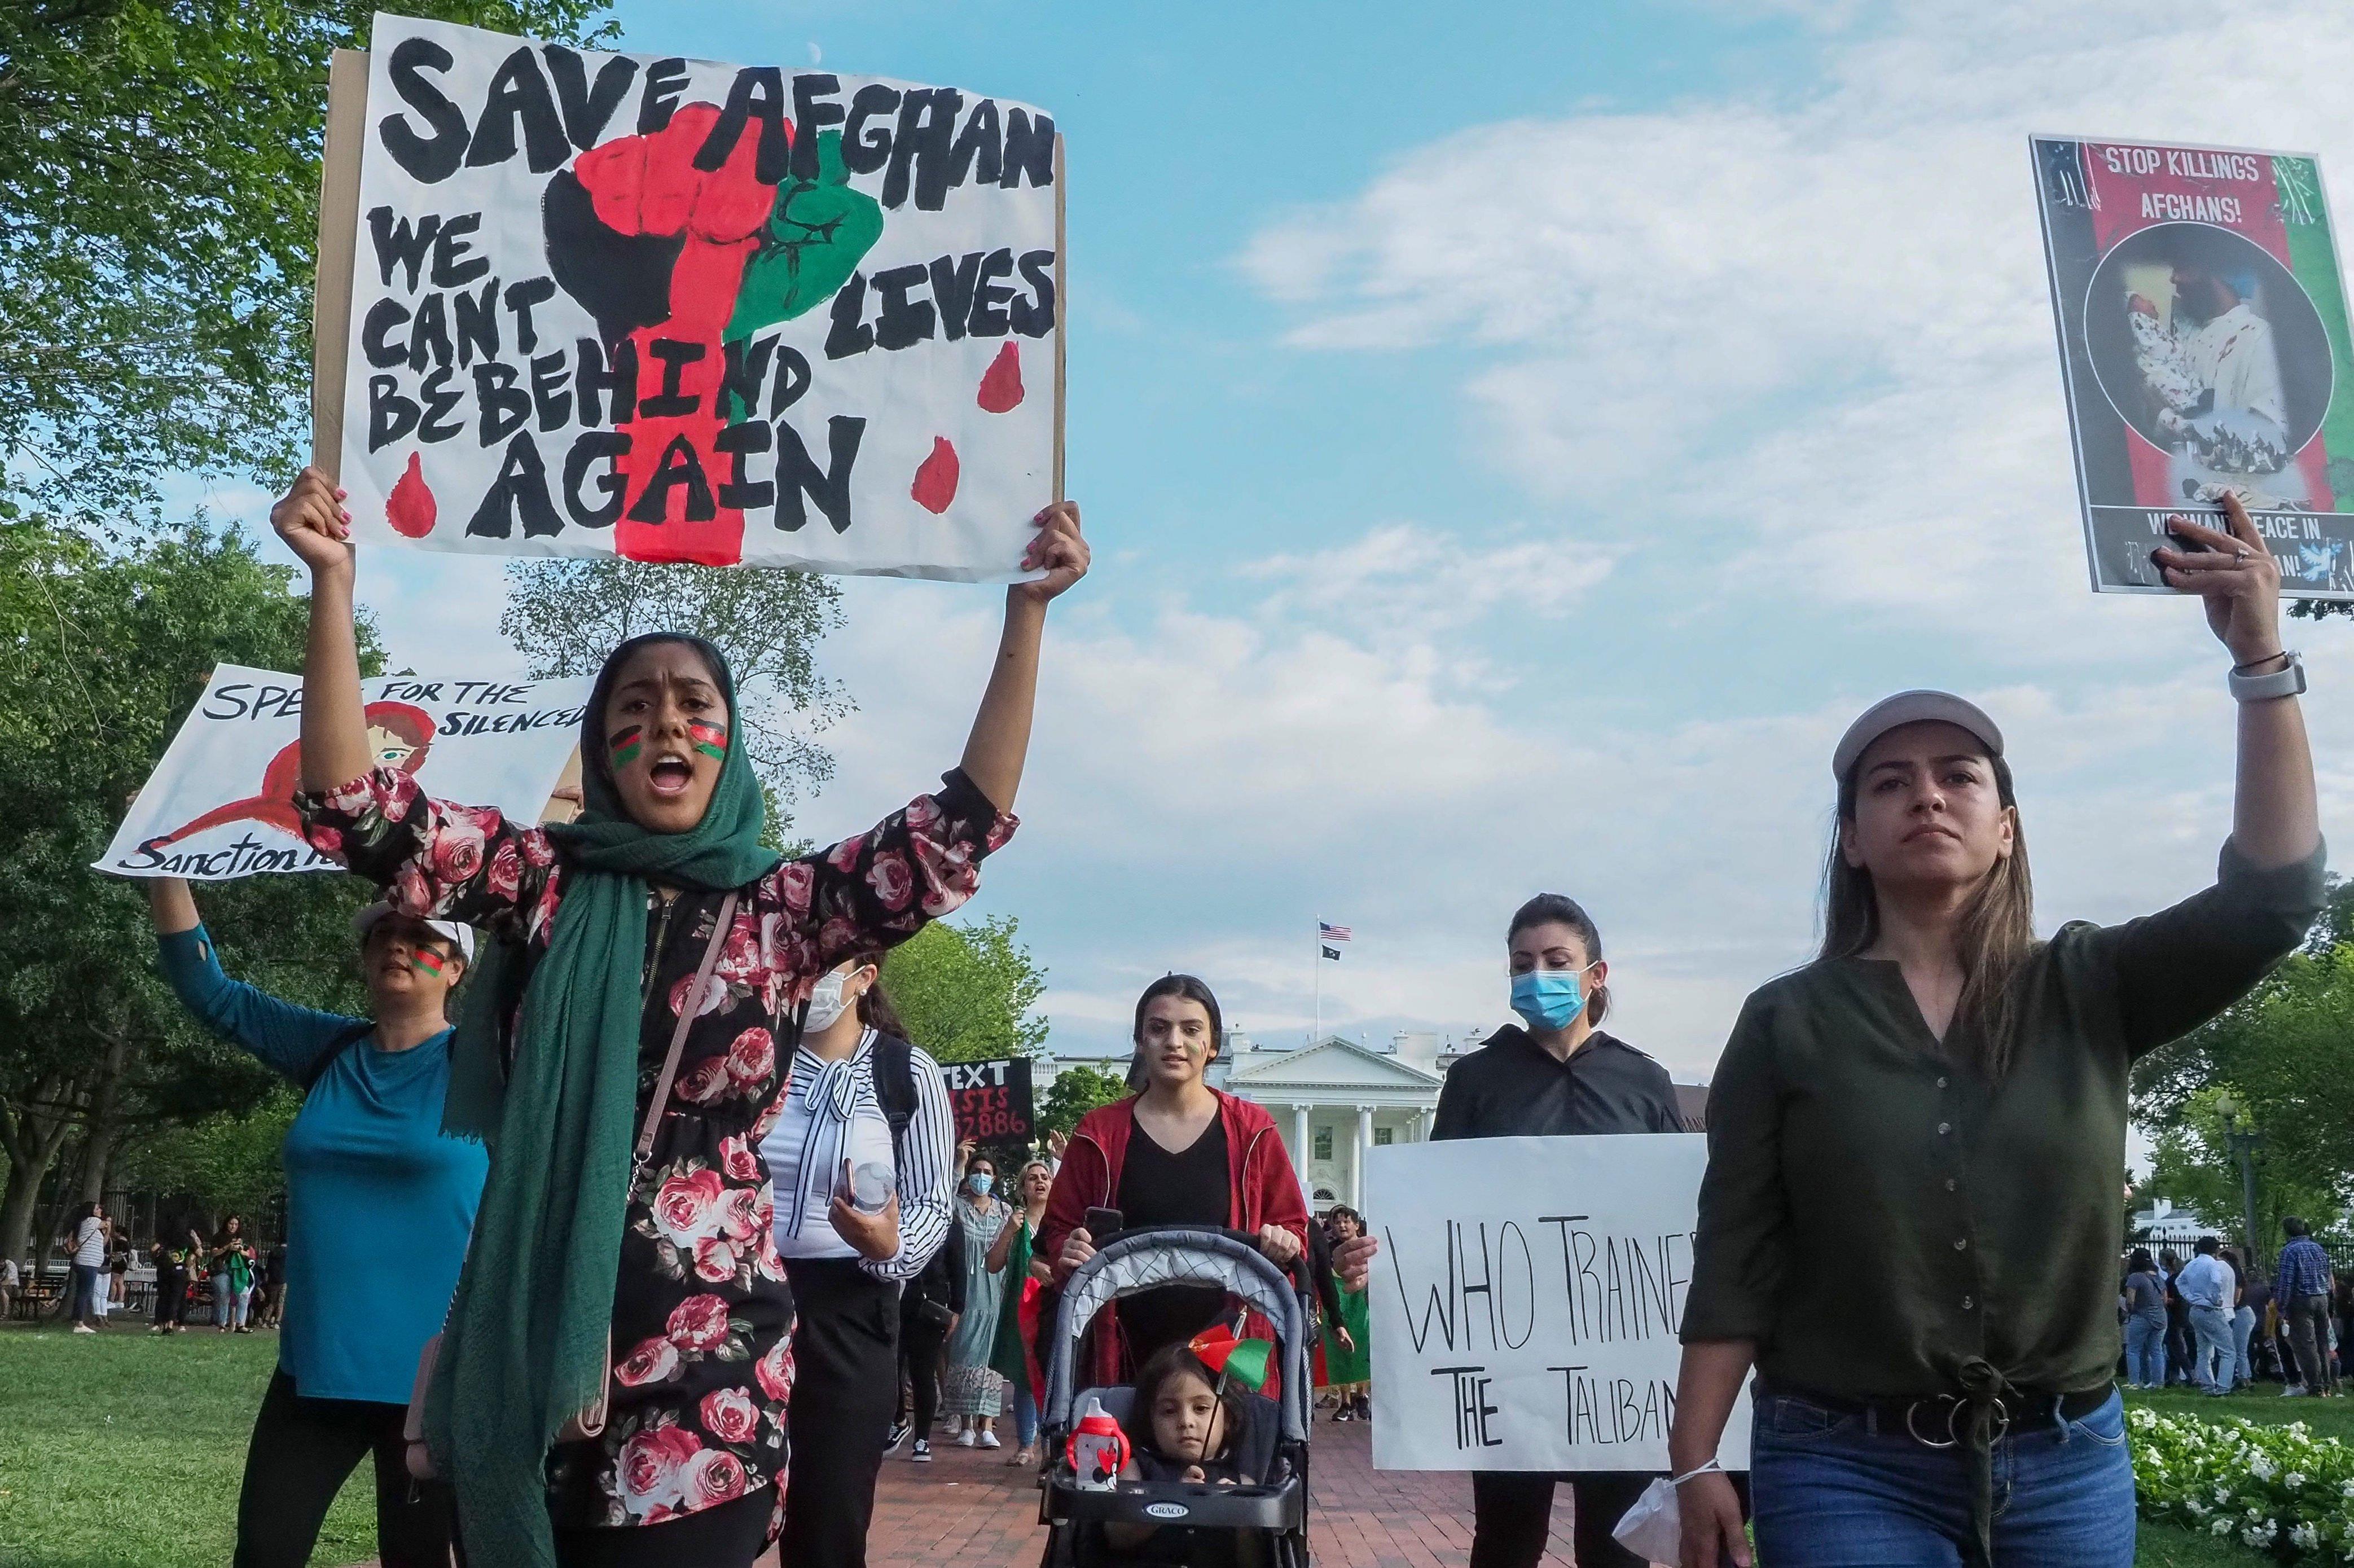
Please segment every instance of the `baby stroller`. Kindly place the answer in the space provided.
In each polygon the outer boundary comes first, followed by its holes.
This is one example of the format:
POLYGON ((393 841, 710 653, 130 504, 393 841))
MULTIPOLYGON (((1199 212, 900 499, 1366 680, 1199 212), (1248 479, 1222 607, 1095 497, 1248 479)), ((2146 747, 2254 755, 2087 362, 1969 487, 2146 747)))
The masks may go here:
POLYGON ((1310 1381, 1307 1298, 1257 1249, 1255 1238, 1235 1230, 1148 1226, 1119 1232, 1069 1277, 1056 1311, 1041 1415, 1044 1447, 1041 1518, 1050 1530, 1041 1568, 1087 1568, 1141 1561, 1232 1562, 1245 1568, 1310 1568, 1306 1532, 1310 1381), (1150 1429, 1148 1416, 1132 1409, 1133 1389, 1126 1385, 1074 1390, 1077 1353, 1097 1315, 1116 1299, 1161 1286, 1186 1283, 1214 1285, 1244 1301, 1273 1325, 1278 1394, 1245 1393, 1245 1428, 1234 1436, 1232 1454, 1244 1485, 1121 1480, 1112 1490, 1083 1489, 1069 1466, 1065 1442, 1092 1397, 1138 1445, 1150 1429), (1182 1529, 1193 1546, 1175 1558, 1165 1551, 1119 1552, 1104 1536, 1106 1523, 1160 1527, 1164 1536, 1182 1529))

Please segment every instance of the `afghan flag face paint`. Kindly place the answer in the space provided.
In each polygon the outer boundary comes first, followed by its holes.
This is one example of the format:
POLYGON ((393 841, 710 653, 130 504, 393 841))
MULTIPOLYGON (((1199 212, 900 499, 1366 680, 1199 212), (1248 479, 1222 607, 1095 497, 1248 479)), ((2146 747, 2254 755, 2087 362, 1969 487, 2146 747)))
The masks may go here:
POLYGON ((642 751, 642 727, 632 725, 609 736, 608 744, 613 767, 618 769, 633 762, 642 751))
POLYGON ((419 973, 436 980, 445 979, 446 958, 435 949, 420 947, 411 949, 410 967, 419 973))
POLYGON ((688 734, 695 749, 716 759, 725 759, 729 734, 725 727, 704 720, 691 720, 688 725, 688 734))

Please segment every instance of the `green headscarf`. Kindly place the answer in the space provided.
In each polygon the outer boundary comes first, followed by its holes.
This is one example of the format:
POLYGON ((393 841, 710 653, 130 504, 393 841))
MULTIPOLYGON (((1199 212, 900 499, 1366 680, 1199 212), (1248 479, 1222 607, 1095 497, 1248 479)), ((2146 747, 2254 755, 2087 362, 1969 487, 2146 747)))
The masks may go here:
POLYGON ((602 1393, 636 1124, 649 881, 707 892, 738 888, 767 875, 782 857, 761 843, 765 801, 742 746, 731 739, 710 804, 700 822, 686 833, 654 833, 629 820, 613 784, 604 742, 604 711, 612 682, 630 656, 651 641, 691 645, 707 662, 740 730, 731 673, 719 651, 698 639, 658 633, 626 641, 607 659, 581 722, 584 810, 577 822, 548 828, 563 867, 563 890, 546 954, 529 968, 520 935, 491 943, 457 1029, 444 1130, 489 1141, 492 1161, 427 1401, 425 1433, 438 1469, 455 1485, 468 1560, 485 1568, 555 1568, 554 1544, 546 1497, 545 1456, 566 1422, 602 1393), (519 994, 511 1074, 502 1074, 501 1029, 519 994))

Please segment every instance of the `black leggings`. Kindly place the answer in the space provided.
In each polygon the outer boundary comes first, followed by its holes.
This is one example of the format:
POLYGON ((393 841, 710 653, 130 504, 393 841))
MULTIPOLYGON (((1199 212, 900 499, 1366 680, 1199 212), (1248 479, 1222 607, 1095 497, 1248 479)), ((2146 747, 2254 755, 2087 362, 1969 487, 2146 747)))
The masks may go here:
POLYGON ((450 1557, 451 1528, 445 1491, 429 1487, 412 1502, 402 1434, 406 1405, 382 1403, 304 1398, 284 1369, 273 1373, 252 1431, 239 1505, 235 1568, 302 1568, 310 1559, 324 1514, 358 1461, 372 1452, 375 1459, 378 1548, 382 1568, 445 1568, 450 1557))
POLYGON ((766 1487, 743 1498, 658 1524, 620 1528, 557 1528, 554 1533, 558 1568, 749 1568, 765 1549, 778 1494, 766 1487))
POLYGON ((903 1314, 900 1320, 900 1362, 912 1391, 914 1437, 928 1439, 934 1426, 940 1392, 939 1374, 941 1354, 949 1333, 945 1326, 926 1322, 911 1312, 903 1314))

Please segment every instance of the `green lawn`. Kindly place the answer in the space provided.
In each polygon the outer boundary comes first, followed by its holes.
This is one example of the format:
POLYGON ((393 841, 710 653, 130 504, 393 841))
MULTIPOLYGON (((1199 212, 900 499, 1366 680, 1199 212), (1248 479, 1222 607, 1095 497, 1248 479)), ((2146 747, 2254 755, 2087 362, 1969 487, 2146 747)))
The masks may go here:
MULTIPOLYGON (((165 1339, 130 1326, 91 1337, 14 1324, 0 1327, 0 1568, 173 1568, 230 1561, 248 1433, 277 1357, 276 1335, 218 1336, 208 1328, 165 1339)), ((322 1565, 361 1563, 375 1555, 373 1474, 362 1465, 328 1515, 313 1560, 322 1565)))
MULTIPOLYGON (((170 1568, 229 1561, 247 1436, 277 1355, 273 1334, 222 1338, 205 1329, 164 1340, 130 1327, 92 1338, 10 1324, 0 1328, 0 1568, 170 1568)), ((2267 1424, 2305 1420, 2318 1434, 2354 1443, 2354 1400, 2285 1400, 2269 1391, 2220 1400, 2182 1393, 2133 1393, 2128 1399, 2170 1414, 2213 1419, 2234 1415, 2267 1424)), ((372 1474, 363 1464, 332 1509, 313 1558, 319 1564, 346 1564, 369 1560, 375 1552, 372 1474)), ((2259 1568, 2259 1554, 2172 1527, 2141 1522, 2138 1568, 2259 1568)))

